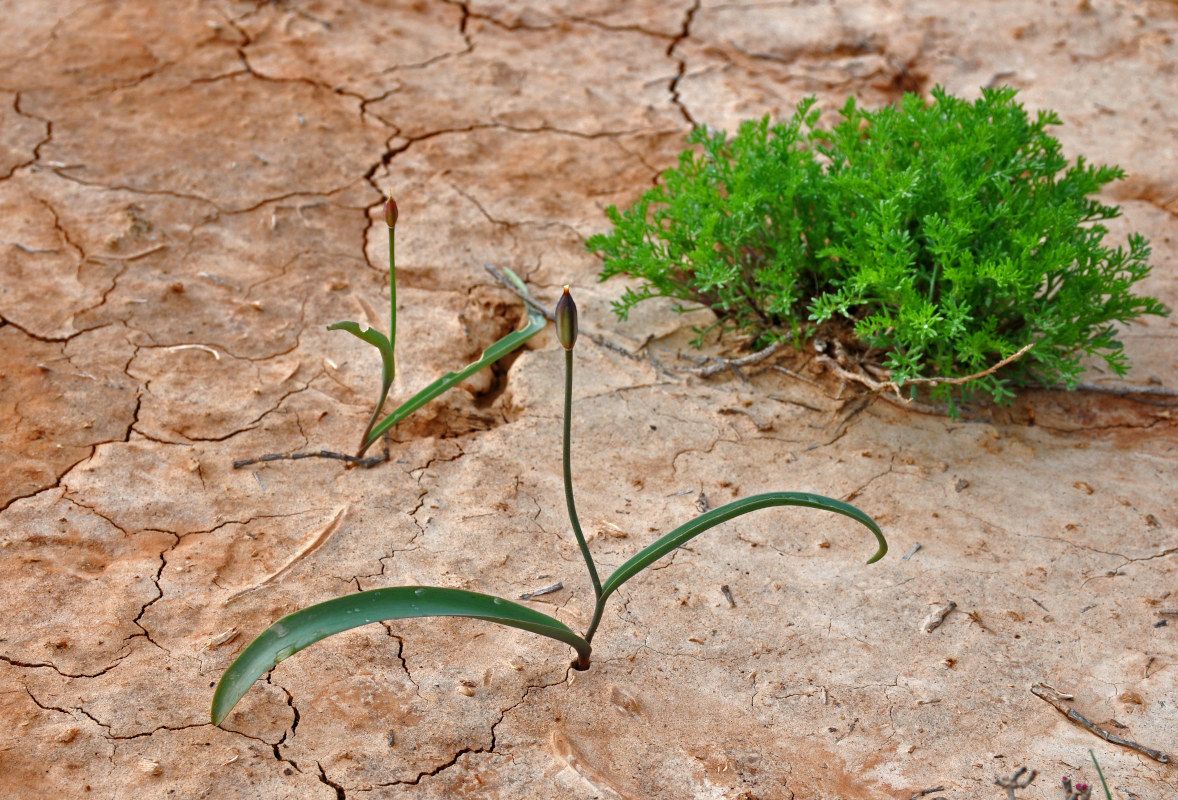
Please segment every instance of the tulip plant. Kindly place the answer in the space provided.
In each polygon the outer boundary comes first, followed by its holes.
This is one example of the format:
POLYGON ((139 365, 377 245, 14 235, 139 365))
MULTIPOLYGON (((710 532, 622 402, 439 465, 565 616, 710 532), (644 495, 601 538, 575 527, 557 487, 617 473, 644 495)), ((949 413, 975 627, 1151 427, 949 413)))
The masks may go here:
MULTIPOLYGON (((336 633, 383 620, 445 616, 474 618, 543 635, 571 646, 576 654, 572 667, 583 671, 590 667, 593 640, 609 597, 629 579, 698 535, 722 523, 752 511, 775 506, 804 506, 833 512, 849 517, 867 527, 875 535, 878 549, 867 563, 875 563, 887 553, 887 543, 878 525, 867 514, 846 503, 819 495, 797 492, 774 492, 754 495, 711 510, 669 532, 630 558, 602 582, 578 519, 572 487, 570 450, 573 355, 578 329, 576 308, 567 285, 556 307, 556 330, 565 354, 563 441, 563 477, 568 516, 594 590, 595 602, 591 622, 581 635, 559 620, 512 601, 475 592, 434 586, 399 586, 353 593, 305 608, 278 620, 248 645, 222 676, 212 697, 212 723, 219 725, 254 682, 282 661, 307 646, 336 633)), ((352 328, 354 322, 337 325, 380 347, 386 366, 384 395, 391 370, 393 338, 352 328)), ((365 443, 382 430, 383 423, 369 426, 365 443)), ((395 205, 388 227, 395 222, 395 205)))
MULTIPOLYGON (((377 348, 382 360, 382 380, 379 398, 360 441, 358 452, 351 460, 361 460, 366 450, 386 432, 430 401, 485 367, 514 351, 541 330, 546 324, 543 316, 534 310, 528 309, 528 323, 523 329, 510 333, 489 347, 478 360, 459 371, 446 374, 423 389, 381 420, 380 415, 395 377, 396 306, 395 227, 399 217, 398 206, 390 192, 384 207, 384 214, 389 233, 390 295, 390 323, 387 337, 375 328, 352 321, 341 321, 328 326, 328 330, 344 330, 377 348)), ((504 269, 506 276, 521 292, 525 288, 522 282, 510 269, 504 269)))

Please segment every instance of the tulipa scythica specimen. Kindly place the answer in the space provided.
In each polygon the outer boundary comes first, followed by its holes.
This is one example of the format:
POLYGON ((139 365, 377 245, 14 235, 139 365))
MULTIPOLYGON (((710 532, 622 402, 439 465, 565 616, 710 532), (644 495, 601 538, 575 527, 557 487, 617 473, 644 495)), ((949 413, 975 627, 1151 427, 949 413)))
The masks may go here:
MULTIPOLYGON (((576 305, 566 284, 555 311, 555 321, 558 338, 565 351, 564 407, 563 426, 563 479, 567 510, 571 526, 588 569, 595 595, 595 606, 592 621, 584 637, 586 642, 591 644, 592 638, 600 622, 604 601, 601 582, 594 562, 581 528, 575 505, 571 475, 571 411, 573 368, 573 352, 578 332, 578 317, 576 305)), ((586 670, 589 666, 589 654, 579 654, 573 665, 577 670, 586 670)))
POLYGON ((361 438, 357 457, 362 457, 374 439, 370 439, 370 435, 377 422, 395 377, 396 310, 397 305, 395 254, 395 229, 399 214, 398 206, 390 189, 383 209, 388 231, 389 266, 390 276, 390 322, 387 343, 388 358, 382 358, 382 386, 379 399, 361 438))
MULTIPOLYGON (((879 526, 865 513, 843 501, 803 492, 771 492, 743 498, 708 511, 659 538, 619 566, 603 583, 600 579, 577 516, 572 489, 570 448, 573 351, 577 336, 577 310, 566 286, 555 311, 557 336, 565 351, 563 450, 563 480, 570 523, 590 575, 595 597, 593 616, 583 636, 555 618, 506 599, 464 590, 429 586, 396 586, 344 595, 294 612, 276 622, 249 644, 224 673, 214 693, 211 719, 219 725, 254 682, 277 664, 302 649, 333 634, 382 620, 444 616, 477 619, 542 635, 572 647, 577 655, 571 667, 582 671, 590 668, 591 642, 601 622, 606 601, 622 584, 694 537, 722 523, 755 510, 777 506, 803 506, 829 511, 848 517, 867 527, 875 536, 879 547, 868 563, 875 563, 887 553, 887 545, 879 526)), ((514 333, 487 351, 486 357, 492 360, 522 343, 531 333, 527 329, 514 333)), ((368 438, 396 422, 392 416, 373 429, 368 438)), ((460 374, 452 374, 446 381, 462 379, 460 374)), ((395 222, 395 204, 388 220, 395 222)))
POLYGON ((566 284, 556 307, 555 318, 558 338, 565 351, 563 451, 563 477, 566 502, 570 523, 588 570, 595 596, 593 615, 583 638, 588 647, 578 650, 578 655, 572 664, 575 669, 585 670, 589 668, 592 640, 600 624, 607 598, 627 580, 682 544, 709 529, 730 519, 761 508, 786 505, 806 506, 835 512, 852 518, 869 528, 876 536, 879 550, 867 563, 875 563, 887 553, 887 544, 877 524, 868 516, 853 506, 827 497, 797 492, 773 492, 748 497, 709 511, 660 538, 621 565, 603 584, 600 579, 577 516, 572 485, 570 448, 573 363, 573 352, 578 332, 577 308, 566 284))
MULTIPOLYGON (((397 321, 397 305, 395 247, 395 230, 399 217, 399 209, 391 191, 383 206, 384 217, 388 230, 390 296, 388 336, 369 326, 352 321, 338 322, 328 326, 328 330, 344 330, 376 348, 380 355, 382 367, 381 388, 378 400, 361 438, 357 454, 352 460, 361 459, 368 448, 389 430, 427 403, 454 387, 473 374, 512 352, 545 327, 546 322, 542 314, 528 307, 526 326, 503 337, 486 349, 478 360, 457 371, 447 373, 427 386, 382 419, 380 415, 396 376, 395 352, 397 321)), ((524 284, 510 269, 503 268, 503 276, 521 292, 526 292, 524 284)))

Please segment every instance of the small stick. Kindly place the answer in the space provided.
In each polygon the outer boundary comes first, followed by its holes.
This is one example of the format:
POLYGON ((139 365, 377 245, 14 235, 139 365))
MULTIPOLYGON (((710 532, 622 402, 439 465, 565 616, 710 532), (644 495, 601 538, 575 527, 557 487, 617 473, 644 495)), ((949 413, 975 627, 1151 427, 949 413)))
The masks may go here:
POLYGON ((558 582, 550 586, 518 595, 520 600, 529 600, 533 598, 558 591, 563 588, 563 582, 558 582))
POLYGON ((937 786, 932 788, 924 789, 911 796, 908 800, 915 800, 926 795, 938 792, 944 791, 943 786, 937 786))
POLYGON ((331 522, 310 542, 297 553, 281 568, 254 585, 238 591, 225 600, 222 605, 226 605, 240 597, 258 590, 279 578, 292 568, 298 561, 324 544, 339 529, 351 505, 345 505, 337 513, 331 522))
POLYGON ((680 368, 679 372, 695 375, 702 377, 708 377, 730 369, 740 376, 739 367, 755 364, 765 360, 780 350, 785 345, 784 341, 779 340, 762 349, 747 356, 736 358, 708 357, 712 363, 700 367, 680 368))
POLYGON ((903 561, 908 561, 920 550, 922 546, 920 542, 915 542, 911 548, 902 558, 903 561))
POLYGON ((206 650, 213 649, 230 641, 238 636, 241 631, 235 626, 212 638, 201 649, 206 650))
POLYGON ((1047 613, 1050 613, 1049 609, 1046 608, 1046 606, 1035 598, 1031 597, 1032 601, 1047 613))
POLYGON ((930 633, 942 624, 950 613, 957 608, 957 604, 950 600, 947 605, 938 612, 935 612, 928 617, 922 625, 922 631, 926 633, 930 633))
MULTIPOLYGON (((831 367, 841 379, 854 381, 866 387, 873 393, 893 392, 897 399, 906 404, 911 402, 900 393, 901 385, 890 380, 882 382, 873 380, 862 374, 846 370, 834 359, 825 355, 819 355, 818 360, 831 367)), ((903 386, 924 384, 932 386, 945 385, 960 385, 987 376, 1008 365, 1024 355, 1033 347, 1035 343, 1029 343, 1013 354, 1003 359, 985 370, 970 375, 957 378, 915 378, 904 382, 903 386)))
POLYGON ((264 463, 281 460, 299 460, 307 458, 323 458, 343 461, 348 463, 367 468, 375 466, 388 460, 391 454, 387 445, 381 454, 369 457, 359 457, 327 450, 311 451, 291 453, 274 453, 252 458, 233 461, 233 468, 238 469, 258 463, 264 463))
POLYGON ((1053 706, 1067 717, 1071 721, 1103 739, 1109 742, 1133 749, 1163 764, 1170 763, 1170 757, 1165 753, 1139 744, 1110 733, 1097 726, 1064 702, 1071 697, 1063 695, 1053 688, 1041 683, 1036 683, 1031 688, 1031 692, 1053 706))
POLYGON ((1026 788, 1034 781, 1037 776, 1037 770, 1032 770, 1024 782, 1019 780, 1027 771, 1027 767, 1021 767, 1009 778, 995 778, 995 784, 1008 790, 1008 800, 1015 800, 1014 790, 1017 788, 1026 788))
POLYGON ((167 246, 163 244, 159 244, 146 250, 131 254, 125 255, 113 255, 107 256, 103 255, 91 256, 97 260, 108 261, 131 261, 140 259, 165 249, 167 246))
POLYGON ((188 350, 192 349, 199 350, 212 354, 217 361, 221 361, 221 357, 218 351, 209 346, 201 344, 182 344, 164 347, 163 349, 172 351, 179 350, 188 350))
POLYGON ((1035 343, 1028 343, 1018 351, 998 362, 985 370, 964 377, 947 379, 943 378, 917 378, 906 381, 904 385, 915 384, 926 384, 934 386, 943 384, 950 385, 960 385, 991 374, 1015 361, 1031 350, 1035 343))
POLYGON ((728 585, 721 585, 721 592, 732 608, 736 608, 736 603, 733 597, 728 585))

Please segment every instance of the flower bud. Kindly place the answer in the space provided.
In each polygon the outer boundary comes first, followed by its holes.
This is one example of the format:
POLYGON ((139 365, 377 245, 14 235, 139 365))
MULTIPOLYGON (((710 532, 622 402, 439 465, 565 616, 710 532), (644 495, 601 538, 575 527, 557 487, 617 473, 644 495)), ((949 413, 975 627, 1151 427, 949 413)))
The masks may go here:
POLYGON ((398 219, 398 208, 390 189, 388 198, 384 205, 384 211, 387 227, 394 228, 398 219))
POLYGON ((558 338, 566 350, 570 350, 574 347, 578 332, 578 324, 577 309, 569 291, 569 286, 565 285, 563 289, 563 294, 557 304, 555 311, 555 319, 558 338))

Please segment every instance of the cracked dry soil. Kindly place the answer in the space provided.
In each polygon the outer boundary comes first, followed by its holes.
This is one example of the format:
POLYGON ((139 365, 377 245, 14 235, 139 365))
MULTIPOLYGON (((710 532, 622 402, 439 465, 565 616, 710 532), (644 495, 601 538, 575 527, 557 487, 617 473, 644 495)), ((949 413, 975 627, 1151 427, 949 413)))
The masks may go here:
MULTIPOLYGON (((991 82, 1017 85, 1027 106, 1059 110, 1066 152, 1122 165, 1131 175, 1109 192, 1125 209, 1112 235, 1139 230, 1153 241, 1155 272, 1141 290, 1178 305, 1178 114, 1172 101, 1178 55, 1178 5, 1164 0, 761 2, 526 0, 522 2, 9 2, 0 36, 0 796, 199 798, 904 798, 938 785, 943 799, 1000 797, 993 778, 1025 763, 1044 775, 1019 798, 1055 798, 1058 774, 1093 780, 1086 751, 1095 750, 1118 800, 1178 797, 1176 769, 1095 737, 1029 691, 1039 681, 1074 696, 1075 709, 1108 732, 1178 755, 1178 617, 1178 445, 1169 395, 1037 391, 961 422, 849 393, 811 369, 816 386, 777 371, 694 379, 583 340, 578 350, 574 458, 581 513, 605 571, 709 501, 782 488, 849 498, 884 524, 892 551, 870 568, 871 538, 847 520, 799 510, 763 511, 705 535, 624 588, 607 611, 591 671, 569 675, 566 647, 466 620, 368 625, 297 654, 254 687, 220 730, 207 723, 213 682, 249 640, 282 614, 347 591, 426 582, 512 597, 560 581, 565 588, 530 602, 578 628, 587 623, 591 592, 564 517, 559 475, 560 352, 550 332, 398 428, 387 464, 365 471, 315 459, 232 469, 233 460, 266 452, 352 448, 369 411, 379 368, 371 349, 324 326, 387 298, 380 188, 395 187, 400 205, 400 397, 469 360, 519 321, 520 305, 482 270, 485 263, 514 268, 548 302, 565 282, 576 284, 584 327, 633 352, 642 340, 669 365, 685 324, 662 306, 617 324, 582 239, 605 228, 604 206, 631 202, 674 158, 692 122, 731 128, 742 118, 787 112, 808 93, 831 111, 853 92, 870 106, 939 84, 969 97, 991 82), (259 586, 338 518, 336 533, 278 578, 259 586)), ((1122 332, 1134 368, 1126 382, 1092 372, 1093 384, 1178 387, 1175 320, 1149 319, 1122 332)))

